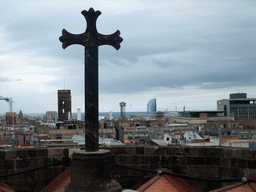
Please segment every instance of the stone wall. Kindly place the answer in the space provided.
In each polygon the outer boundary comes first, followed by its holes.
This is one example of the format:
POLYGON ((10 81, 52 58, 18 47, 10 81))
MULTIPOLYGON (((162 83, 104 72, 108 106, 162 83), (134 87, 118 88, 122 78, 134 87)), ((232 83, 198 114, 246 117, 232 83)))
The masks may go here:
MULTIPOLYGON (((166 168, 175 173, 194 176, 217 178, 241 178, 250 174, 256 174, 256 149, 229 148, 217 147, 185 147, 181 146, 173 147, 166 147, 148 146, 144 147, 136 146, 120 146, 108 148, 115 156, 116 163, 139 168, 152 169, 166 168)), ((0 175, 13 173, 47 164, 69 158, 69 148, 54 148, 42 149, 25 149, 4 151, 0 151, 0 175)), ((5 177, 0 177, 0 181, 4 182, 16 191, 40 191, 44 188, 62 172, 69 164, 63 164, 49 167, 20 175, 5 177)), ((139 171, 116 167, 116 180, 125 188, 130 188, 148 173, 139 171)), ((188 183, 200 192, 204 192, 231 184, 232 183, 207 182, 197 181, 185 179, 188 183)))
MULTIPOLYGON (((127 165, 139 168, 154 169, 167 168, 173 172, 193 176, 216 178, 241 178, 250 174, 256 174, 256 149, 227 148, 213 147, 150 147, 117 147, 109 148, 115 155, 116 163, 127 165)), ((138 179, 146 175, 148 173, 117 167, 117 179, 121 184, 122 186, 135 184, 138 179)), ((189 184, 199 191, 203 192, 219 188, 223 186, 229 185, 232 183, 208 182, 197 181, 185 179, 189 184)))
MULTIPOLYGON (((48 149, 24 149, 16 150, 0 151, 0 175, 9 174, 14 173, 33 168, 41 166, 58 161, 63 160, 68 158, 68 149, 60 148, 52 148, 48 149)), ((0 177, 0 181, 3 182, 11 187, 16 191, 36 191, 34 192, 40 191, 58 176, 62 172, 64 171, 66 167, 70 163, 65 163, 49 167, 26 173, 18 175, 6 177, 0 177)))

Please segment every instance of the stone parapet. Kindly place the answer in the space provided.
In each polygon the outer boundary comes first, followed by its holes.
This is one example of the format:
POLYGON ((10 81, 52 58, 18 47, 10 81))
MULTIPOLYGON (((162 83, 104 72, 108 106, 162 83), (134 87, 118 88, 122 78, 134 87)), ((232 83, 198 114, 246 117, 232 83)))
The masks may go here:
MULTIPOLYGON (((187 147, 179 146, 175 147, 171 146, 164 147, 148 146, 144 147, 138 146, 131 146, 127 147, 123 146, 119 146, 110 148, 108 149, 115 155, 116 163, 117 163, 138 168, 155 169, 166 168, 172 171, 172 172, 187 175, 200 177, 221 178, 241 178, 250 174, 256 174, 256 149, 252 149, 219 147, 187 147)), ((147 174, 147 173, 140 171, 134 171, 118 167, 117 171, 117 175, 119 175, 120 180, 116 180, 122 185, 126 185, 122 181, 122 177, 130 178, 130 184, 147 174)), ((218 182, 213 185, 206 182, 199 182, 186 179, 186 181, 199 191, 207 191, 231 184, 229 183, 222 183, 218 182)))
MULTIPOLYGON (((21 172, 29 169, 38 167, 68 158, 68 148, 48 148, 50 149, 44 148, 32 148, 30 149, 19 149, 4 151, 0 151, 0 175, 16 173, 17 172, 21 172)), ((17 175, 6 177, 1 177, 0 181, 5 183, 11 187, 16 191, 22 190, 25 191, 36 191, 34 192, 40 191, 48 184, 53 180, 62 172, 65 170, 66 165, 62 164, 61 165, 53 166, 17 175)))
MULTIPOLYGON (((164 147, 150 146, 116 146, 105 148, 113 152, 116 163, 144 169, 153 169, 166 168, 176 173, 193 176, 216 178, 240 178, 252 174, 256 174, 256 149, 235 148, 206 146, 197 147, 179 146, 175 147, 171 146, 164 147)), ((55 162, 69 157, 72 152, 69 148, 39 148, 35 149, 21 149, 5 151, 0 151, 0 175, 13 173, 55 162)), ((67 165, 62 165, 47 167, 47 168, 19 175, 7 177, 2 177, 0 181, 4 182, 16 190, 40 191, 63 171, 67 165)), ((123 188, 129 188, 148 173, 139 171, 116 167, 115 172, 115 179, 121 184, 123 188)), ((230 183, 206 182, 185 179, 187 182, 199 191, 207 191, 231 184, 230 183)))

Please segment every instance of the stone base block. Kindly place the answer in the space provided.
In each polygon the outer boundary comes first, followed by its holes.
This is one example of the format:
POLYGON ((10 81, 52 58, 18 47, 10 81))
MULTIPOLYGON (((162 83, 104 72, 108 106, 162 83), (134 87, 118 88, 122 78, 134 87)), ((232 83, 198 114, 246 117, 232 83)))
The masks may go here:
POLYGON ((106 192, 121 192, 122 188, 120 184, 114 179, 115 163, 114 155, 108 150, 100 150, 93 152, 79 151, 75 151, 71 157, 71 182, 65 189, 66 192, 83 192, 87 191, 106 192))
POLYGON ((81 187, 73 186, 71 182, 65 189, 65 192, 120 192, 122 191, 122 187, 121 186, 117 181, 113 180, 111 182, 106 185, 102 186, 97 186, 99 187, 93 186, 95 187, 89 187, 85 188, 81 187))

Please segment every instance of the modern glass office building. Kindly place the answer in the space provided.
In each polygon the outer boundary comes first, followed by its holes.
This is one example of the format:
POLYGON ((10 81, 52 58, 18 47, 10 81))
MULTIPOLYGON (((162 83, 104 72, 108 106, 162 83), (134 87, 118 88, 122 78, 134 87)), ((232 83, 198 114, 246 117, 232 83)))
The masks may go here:
POLYGON ((225 111, 224 112, 224 116, 229 116, 227 117, 234 116, 235 118, 235 120, 242 119, 256 119, 256 98, 247 98, 247 94, 245 93, 233 93, 235 94, 230 94, 230 99, 226 99, 218 100, 217 103, 217 110, 225 111))
POLYGON ((152 99, 148 102, 147 107, 147 111, 148 113, 152 113, 156 112, 156 99, 154 99, 156 98, 152 99))

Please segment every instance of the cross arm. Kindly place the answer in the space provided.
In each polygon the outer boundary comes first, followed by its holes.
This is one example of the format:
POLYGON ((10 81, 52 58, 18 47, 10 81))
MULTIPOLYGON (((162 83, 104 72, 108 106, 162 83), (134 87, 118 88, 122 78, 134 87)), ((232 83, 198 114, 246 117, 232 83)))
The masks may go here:
POLYGON ((89 36, 89 35, 85 33, 81 34, 72 34, 68 32, 64 29, 62 31, 62 36, 58 39, 63 43, 62 45, 63 49, 64 49, 70 45, 75 44, 79 44, 85 46, 86 46, 86 42, 88 42, 89 36))
POLYGON ((120 37, 120 32, 118 29, 116 32, 110 35, 106 35, 98 34, 99 46, 102 45, 109 45, 113 46, 117 51, 120 47, 120 43, 124 40, 120 37))

